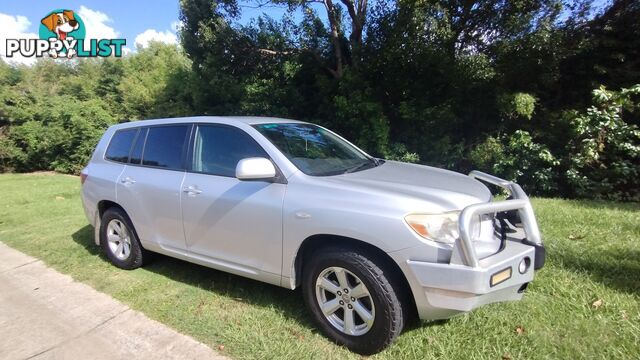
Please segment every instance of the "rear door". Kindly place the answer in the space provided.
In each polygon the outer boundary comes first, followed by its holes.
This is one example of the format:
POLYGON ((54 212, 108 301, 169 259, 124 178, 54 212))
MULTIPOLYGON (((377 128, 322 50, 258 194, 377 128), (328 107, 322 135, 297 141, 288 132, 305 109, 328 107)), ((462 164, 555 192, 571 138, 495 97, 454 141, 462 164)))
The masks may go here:
POLYGON ((241 129, 226 125, 200 124, 194 130, 192 154, 189 158, 189 170, 185 177, 182 196, 184 230, 188 249, 192 254, 205 260, 212 266, 234 273, 279 285, 281 271, 282 235, 282 207, 286 184, 263 181, 240 181, 235 176, 236 165, 242 159, 252 157, 269 157, 260 145, 249 135, 241 129))
POLYGON ((141 130, 131 151, 129 163, 125 168, 120 176, 117 186, 117 202, 122 205, 129 215, 142 243, 152 249, 156 246, 169 250, 185 250, 185 241, 182 227, 180 203, 181 186, 185 175, 185 159, 186 149, 191 128, 191 124, 177 124, 173 125, 152 126, 141 130))
POLYGON ((82 185, 82 199, 85 211, 87 217, 93 225, 99 228, 100 221, 97 217, 98 202, 105 200, 116 202, 116 185, 120 175, 125 167, 128 160, 129 153, 138 132, 138 128, 117 130, 112 134, 105 134, 103 139, 100 141, 92 158, 85 170, 89 175, 86 182, 82 185), (107 144, 105 144, 105 138, 109 138, 107 144))

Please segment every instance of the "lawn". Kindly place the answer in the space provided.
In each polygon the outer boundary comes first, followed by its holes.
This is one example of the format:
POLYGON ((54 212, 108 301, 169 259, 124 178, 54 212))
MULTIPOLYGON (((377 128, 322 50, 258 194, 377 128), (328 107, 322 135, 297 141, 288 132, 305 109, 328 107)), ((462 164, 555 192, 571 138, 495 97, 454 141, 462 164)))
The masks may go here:
MULTIPOLYGON (((379 359, 425 359, 435 358, 458 359, 509 359, 562 358, 637 359, 640 355, 640 205, 608 202, 534 199, 534 205, 547 247, 547 264, 537 275, 522 301, 489 305, 468 314, 443 322, 419 324, 404 332, 393 346, 372 358, 379 359)), ((0 174, 0 241, 42 260, 55 269, 110 295, 153 318, 234 358, 277 358, 300 359, 334 358, 347 359, 360 357, 333 344, 317 332, 305 310, 301 294, 162 256, 144 268, 126 272, 111 266, 93 243, 92 228, 88 226, 81 208, 78 178, 64 175, 40 174, 0 174)))

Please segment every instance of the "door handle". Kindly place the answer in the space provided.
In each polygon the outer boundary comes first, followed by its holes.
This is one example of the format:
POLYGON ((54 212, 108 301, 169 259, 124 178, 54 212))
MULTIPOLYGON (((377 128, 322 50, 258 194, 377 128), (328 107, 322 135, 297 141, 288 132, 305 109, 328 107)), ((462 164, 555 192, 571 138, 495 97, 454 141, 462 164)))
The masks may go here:
POLYGON ((193 185, 188 187, 183 188, 183 192, 187 193, 189 195, 194 196, 199 194, 203 192, 197 188, 197 187, 193 185))
POLYGON ((122 184, 128 185, 135 184, 136 181, 130 177, 129 178, 128 176, 123 179, 120 180, 122 184))

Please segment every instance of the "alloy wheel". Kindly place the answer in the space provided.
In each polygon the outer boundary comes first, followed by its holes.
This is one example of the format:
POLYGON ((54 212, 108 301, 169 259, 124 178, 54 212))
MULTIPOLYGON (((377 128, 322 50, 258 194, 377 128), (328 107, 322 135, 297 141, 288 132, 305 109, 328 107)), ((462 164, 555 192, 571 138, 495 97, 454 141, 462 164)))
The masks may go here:
POLYGON ((125 224, 121 221, 117 219, 112 219, 107 226, 107 239, 109 248, 112 254, 119 260, 125 260, 131 255, 131 236, 125 224))
POLYGON ((372 328, 375 318, 375 307, 370 292, 362 281, 353 273, 341 267, 329 267, 321 272, 317 278, 316 283, 316 298, 321 311, 332 326, 338 330, 348 335, 355 336, 360 336, 365 334, 372 328))

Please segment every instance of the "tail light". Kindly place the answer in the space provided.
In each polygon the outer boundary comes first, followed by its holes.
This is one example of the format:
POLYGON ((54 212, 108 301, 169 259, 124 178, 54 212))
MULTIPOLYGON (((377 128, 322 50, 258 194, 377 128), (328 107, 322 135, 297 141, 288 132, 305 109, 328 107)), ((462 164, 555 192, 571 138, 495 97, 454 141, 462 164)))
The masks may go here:
POLYGON ((84 184, 88 176, 88 174, 84 171, 80 173, 80 178, 81 184, 84 184))

